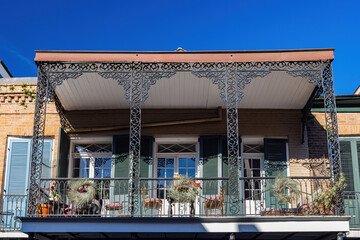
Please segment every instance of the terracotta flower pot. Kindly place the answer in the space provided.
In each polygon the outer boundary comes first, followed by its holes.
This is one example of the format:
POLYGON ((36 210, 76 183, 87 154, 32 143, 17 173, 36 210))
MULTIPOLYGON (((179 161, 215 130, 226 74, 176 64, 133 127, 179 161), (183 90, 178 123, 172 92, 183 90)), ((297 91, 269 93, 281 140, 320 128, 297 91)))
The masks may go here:
POLYGON ((41 217, 48 217, 52 212, 52 206, 48 204, 39 204, 38 213, 40 218, 41 217))

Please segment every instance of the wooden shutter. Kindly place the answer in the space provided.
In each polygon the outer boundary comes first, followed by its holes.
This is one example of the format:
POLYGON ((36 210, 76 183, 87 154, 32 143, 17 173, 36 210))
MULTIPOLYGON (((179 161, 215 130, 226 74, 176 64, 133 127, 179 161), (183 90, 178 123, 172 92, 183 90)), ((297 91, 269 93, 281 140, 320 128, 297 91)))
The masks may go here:
POLYGON ((58 157, 57 164, 57 177, 61 178, 65 178, 68 177, 69 161, 70 140, 69 136, 66 134, 62 128, 59 128, 59 139, 58 150, 57 159, 58 157))
MULTIPOLYGON (((270 139, 264 138, 264 160, 265 176, 270 177, 275 177, 279 174, 287 175, 287 154, 286 147, 287 139, 270 139)), ((284 207, 286 206, 281 206, 277 203, 276 199, 273 195, 270 190, 269 184, 275 182, 273 181, 266 180, 266 206, 270 208, 284 207)))

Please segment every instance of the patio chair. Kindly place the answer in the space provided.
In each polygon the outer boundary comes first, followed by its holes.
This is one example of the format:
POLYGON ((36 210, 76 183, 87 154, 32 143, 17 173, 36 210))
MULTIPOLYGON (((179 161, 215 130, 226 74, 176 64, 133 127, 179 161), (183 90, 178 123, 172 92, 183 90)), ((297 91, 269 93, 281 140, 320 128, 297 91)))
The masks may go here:
POLYGON ((223 185, 220 189, 220 191, 219 196, 215 197, 211 197, 206 199, 205 202, 205 215, 208 216, 209 216, 208 211, 210 209, 220 209, 221 211, 221 215, 224 216, 225 214, 225 204, 224 200, 225 194, 225 188, 223 185))
POLYGON ((156 198, 150 198, 149 194, 149 190, 145 187, 142 187, 141 190, 141 192, 143 200, 142 204, 143 206, 143 213, 145 216, 146 209, 155 209, 159 211, 161 217, 162 211, 162 199, 156 198))

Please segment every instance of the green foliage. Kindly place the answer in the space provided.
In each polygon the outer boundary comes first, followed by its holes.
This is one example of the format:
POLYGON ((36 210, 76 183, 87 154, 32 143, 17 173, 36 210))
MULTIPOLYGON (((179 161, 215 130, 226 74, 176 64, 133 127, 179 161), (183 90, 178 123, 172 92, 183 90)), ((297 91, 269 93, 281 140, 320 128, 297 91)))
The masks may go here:
POLYGON ((9 85, 9 90, 12 91, 15 89, 15 86, 11 85, 10 87, 9 85))
POLYGON ((328 188, 321 192, 317 193, 314 197, 313 202, 309 204, 310 213, 313 214, 332 214, 336 205, 338 196, 342 196, 341 195, 346 186, 345 182, 345 178, 343 174, 341 172, 341 174, 337 181, 333 181, 333 178, 331 181, 331 186, 333 187, 328 188))
POLYGON ((25 109, 28 107, 25 101, 23 99, 21 102, 20 100, 20 104, 22 107, 23 105, 25 109))
POLYGON ((195 180, 193 180, 185 176, 181 175, 176 175, 175 177, 176 179, 171 184, 167 192, 168 197, 174 202, 184 203, 195 202, 196 198, 199 193, 200 188, 201 190, 200 184, 195 182, 195 180))
POLYGON ((274 196, 280 204, 290 203, 293 201, 295 201, 301 192, 299 189, 298 185, 300 185, 296 181, 282 174, 279 174, 275 179, 274 183, 270 185, 270 189, 272 192, 274 196))

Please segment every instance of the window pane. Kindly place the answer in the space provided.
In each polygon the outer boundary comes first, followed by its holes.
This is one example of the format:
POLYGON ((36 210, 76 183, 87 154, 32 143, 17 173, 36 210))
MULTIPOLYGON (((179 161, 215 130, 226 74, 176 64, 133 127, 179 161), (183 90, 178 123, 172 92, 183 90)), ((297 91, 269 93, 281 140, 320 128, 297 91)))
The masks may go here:
POLYGON ((163 158, 159 158, 158 161, 158 167, 165 167, 165 159, 163 158))
POLYGON ((182 175, 186 176, 186 169, 184 168, 180 168, 179 170, 179 174, 182 175))
POLYGON ((179 167, 186 167, 186 160, 188 159, 184 158, 180 158, 179 161, 179 167))
POLYGON ((79 176, 79 169, 74 169, 73 173, 73 177, 76 178, 80 177, 79 176))
POLYGON ((260 159, 253 159, 253 168, 257 168, 260 169, 260 159))
POLYGON ((347 184, 346 191, 354 191, 354 190, 353 169, 351 151, 351 142, 349 141, 340 141, 340 149, 342 170, 346 179, 345 182, 347 184))
POLYGON ((111 169, 104 169, 103 172, 103 178, 110 178, 111 176, 111 169))
POLYGON ((80 161, 80 168, 89 168, 89 163, 90 159, 85 158, 81 158, 80 161))
POLYGON ((158 169, 157 172, 157 177, 161 178, 165 178, 165 169, 158 169))
POLYGON ((195 178, 195 169, 188 169, 188 177, 193 178, 195 178))
POLYGON ((74 159, 74 166, 75 168, 79 168, 80 166, 80 159, 74 159))
POLYGON ((174 159, 170 158, 167 158, 166 161, 166 167, 169 168, 174 168, 174 159))
POLYGON ((89 170, 87 169, 80 169, 80 172, 79 177, 82 178, 89 178, 89 170))
POLYGON ((166 169, 166 178, 173 178, 174 176, 174 169, 166 169))
POLYGON ((195 158, 188 158, 188 167, 195 167, 195 158))

